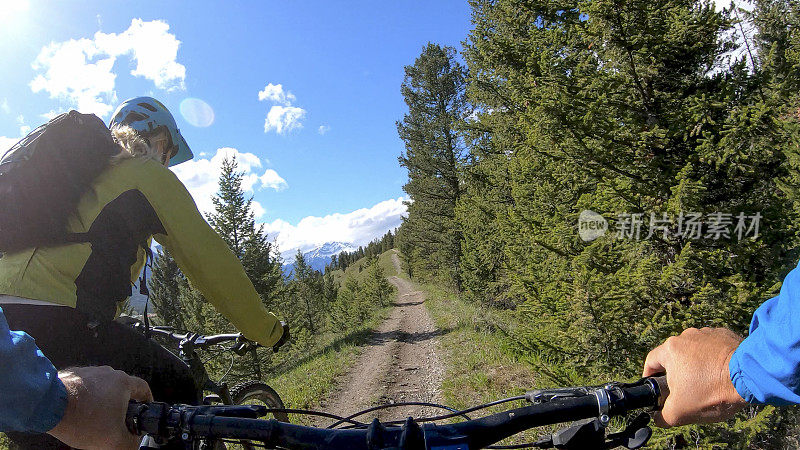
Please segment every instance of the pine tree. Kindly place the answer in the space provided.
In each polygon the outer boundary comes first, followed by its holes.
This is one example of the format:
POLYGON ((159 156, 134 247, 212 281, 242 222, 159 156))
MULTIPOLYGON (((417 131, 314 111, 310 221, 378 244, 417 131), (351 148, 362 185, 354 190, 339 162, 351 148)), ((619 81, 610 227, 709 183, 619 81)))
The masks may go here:
POLYGON ((180 303, 180 286, 184 279, 177 264, 169 252, 162 247, 156 253, 151 275, 148 281, 149 297, 154 312, 163 324, 174 327, 180 330, 186 330, 185 312, 180 303))
MULTIPOLYGON (((284 286, 280 258, 276 250, 263 231, 263 225, 257 227, 252 209, 252 198, 246 198, 242 186, 243 173, 237 171, 236 159, 226 159, 223 163, 219 183, 219 190, 213 199, 215 211, 209 215, 209 222, 242 263, 245 272, 268 309, 276 309, 283 295, 284 286)), ((184 278, 166 249, 158 258, 150 284, 155 311, 163 321, 178 328, 206 334, 231 333, 236 331, 232 324, 204 299, 201 293, 192 287, 189 281, 184 278)), ((261 373, 261 365, 271 357, 267 349, 259 349, 253 361, 239 360, 232 368, 232 377, 252 376, 252 372, 261 373)), ((214 372, 227 370, 226 364, 209 361, 209 371, 214 372)))
MULTIPOLYGON (((680 1, 630 2, 606 1, 549 3, 544 1, 474 0, 474 26, 465 55, 470 72, 470 97, 477 109, 470 127, 470 156, 457 218, 464 233, 462 267, 466 290, 477 298, 512 303, 524 326, 515 337, 520 356, 531 362, 541 378, 559 385, 637 376, 647 350, 688 326, 726 326, 744 333, 755 306, 775 293, 781 278, 794 264, 797 235, 798 166, 797 89, 797 3, 782 1, 757 2, 753 17, 758 28, 752 65, 747 59, 725 63, 724 56, 738 45, 731 41, 732 11, 716 12, 709 3, 680 1), (692 213, 761 213, 763 226, 758 239, 693 239, 681 234, 647 236, 650 213, 658 217, 692 213), (584 243, 576 233, 579 212, 589 209, 601 213, 617 232, 624 221, 623 213, 645 216, 643 239, 617 239, 615 233, 584 243)), ((717 426, 669 430, 667 446, 682 446, 693 432, 692 444, 730 443, 742 447, 747 438, 717 426)), ((772 446, 781 446, 770 428, 783 426, 779 416, 767 410, 757 418, 736 425, 772 446)))
POLYGON ((387 281, 384 270, 380 265, 377 256, 371 256, 366 263, 366 273, 361 290, 362 294, 368 302, 372 303, 372 305, 381 307, 388 306, 395 288, 387 281))
POLYGON ((213 213, 209 214, 209 222, 226 242, 236 256, 241 259, 244 255, 247 242, 255 231, 255 220, 251 205, 252 199, 247 199, 242 188, 243 172, 237 172, 238 163, 235 158, 226 158, 222 163, 222 169, 219 181, 219 189, 217 193, 212 199, 215 209, 213 213))
POLYGON ((256 225, 251 198, 246 198, 242 186, 243 173, 237 171, 238 165, 235 158, 227 159, 223 161, 219 184, 219 190, 212 200, 216 210, 209 215, 209 223, 226 242, 234 253, 241 261, 248 276, 267 307, 272 307, 283 286, 280 258, 271 241, 267 238, 263 225, 256 225))
POLYGON ((299 249, 295 257, 294 270, 289 286, 289 290, 293 299, 291 310, 296 319, 292 322, 297 324, 299 329, 307 330, 312 337, 321 331, 319 326, 325 306, 325 301, 322 275, 307 264, 302 253, 299 249))
POLYGON ((465 111, 465 70, 455 59, 455 49, 428 43, 413 65, 405 66, 405 78, 400 89, 409 111, 397 125, 399 134, 405 145, 405 151, 399 158, 400 164, 408 169, 408 181, 403 188, 412 200, 408 204, 408 217, 404 219, 405 243, 408 247, 404 254, 412 266, 420 268, 414 272, 445 280, 457 290, 461 289, 460 273, 461 243, 461 232, 455 220, 455 207, 462 193, 460 174, 464 155, 464 144, 458 129, 465 111))
POLYGON ((338 294, 339 286, 337 282, 336 282, 332 273, 328 271, 326 271, 323 276, 323 296, 327 304, 331 304, 335 301, 338 294))

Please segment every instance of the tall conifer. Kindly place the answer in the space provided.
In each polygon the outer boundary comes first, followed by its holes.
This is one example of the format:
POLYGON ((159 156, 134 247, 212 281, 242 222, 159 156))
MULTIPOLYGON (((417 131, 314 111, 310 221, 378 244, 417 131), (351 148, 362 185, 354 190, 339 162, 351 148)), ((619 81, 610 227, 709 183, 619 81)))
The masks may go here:
POLYGON ((403 188, 412 200, 408 204, 408 217, 404 220, 405 256, 416 269, 414 272, 440 278, 451 284, 456 290, 460 290, 461 232, 455 220, 455 208, 462 191, 460 176, 465 148, 458 128, 466 109, 464 92, 465 86, 465 70, 456 60, 454 49, 428 43, 413 65, 405 66, 405 78, 400 89, 409 111, 397 125, 399 134, 405 145, 405 151, 399 158, 400 164, 408 169, 408 181, 403 188))

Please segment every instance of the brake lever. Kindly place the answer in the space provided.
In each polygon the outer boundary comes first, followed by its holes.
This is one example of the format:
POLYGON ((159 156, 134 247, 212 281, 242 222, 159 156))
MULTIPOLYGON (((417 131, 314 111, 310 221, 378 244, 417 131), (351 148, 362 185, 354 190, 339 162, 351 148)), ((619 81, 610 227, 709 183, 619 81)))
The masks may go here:
POLYGON ((537 443, 538 448, 553 448, 570 450, 587 449, 613 449, 621 446, 630 450, 638 449, 645 446, 652 434, 652 430, 648 425, 651 417, 646 413, 641 413, 627 425, 623 431, 606 436, 606 425, 598 418, 581 420, 574 422, 569 426, 561 429, 549 436, 542 437, 537 443))
POLYGON ((592 388, 584 387, 568 387, 567 388, 539 389, 526 392, 525 397, 526 400, 531 403, 536 404, 546 403, 561 398, 570 398, 583 396, 591 394, 594 390, 592 388))
POLYGON ((231 348, 232 351, 239 356, 245 356, 249 352, 255 348, 256 348, 256 344, 244 338, 239 337, 231 348))
POLYGON ((210 415, 218 417, 243 418, 256 419, 265 416, 267 413, 267 407, 263 405, 226 405, 222 406, 212 405, 193 407, 193 415, 210 415))
POLYGON ((614 448, 618 446, 622 446, 628 449, 637 449, 645 446, 652 434, 652 430, 648 425, 650 421, 650 415, 646 413, 641 413, 629 423, 623 431, 608 435, 608 440, 609 448, 614 448))

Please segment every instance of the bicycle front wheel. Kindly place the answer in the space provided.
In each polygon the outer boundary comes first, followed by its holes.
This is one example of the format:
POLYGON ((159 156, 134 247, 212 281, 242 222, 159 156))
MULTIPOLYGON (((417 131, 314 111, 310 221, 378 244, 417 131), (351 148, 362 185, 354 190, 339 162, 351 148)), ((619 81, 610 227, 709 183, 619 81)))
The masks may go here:
MULTIPOLYGON (((230 393, 233 404, 239 405, 256 404, 264 405, 268 408, 283 409, 285 407, 277 392, 265 383, 258 381, 249 381, 240 383, 231 388, 230 393)), ((271 413, 274 418, 282 422, 289 422, 288 414, 284 412, 271 413)))

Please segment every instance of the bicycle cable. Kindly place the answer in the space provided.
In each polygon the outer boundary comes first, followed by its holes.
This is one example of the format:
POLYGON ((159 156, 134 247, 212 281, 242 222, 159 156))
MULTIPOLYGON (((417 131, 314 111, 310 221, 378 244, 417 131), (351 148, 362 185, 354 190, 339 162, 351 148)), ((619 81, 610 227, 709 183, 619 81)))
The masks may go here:
MULTIPOLYGON (((381 405, 369 408, 346 417, 346 419, 353 419, 362 415, 378 410, 406 406, 424 406, 444 409, 455 413, 459 412, 456 409, 443 405, 433 403, 421 402, 399 402, 394 404, 381 405)), ((344 422, 341 420, 327 427, 329 429, 333 429, 344 422)), ((463 416, 468 420, 472 420, 464 414, 463 416)), ((391 422, 386 422, 385 424, 396 422, 395 420, 391 422)), ((349 427, 343 427, 343 429, 347 429, 349 427)), ((402 423, 405 421, 400 421, 398 422, 402 423)))
MULTIPOLYGON (((510 450, 517 449, 542 447, 546 443, 540 442, 524 444, 515 445, 503 446, 490 446, 485 448, 500 450, 510 450)), ((256 442, 257 441, 248 440, 248 446, 255 448, 276 448, 274 447, 269 447, 265 444, 256 442)), ((227 444, 241 444, 241 440, 229 439, 221 439, 220 441, 227 444)))
MULTIPOLYGON (((526 399, 524 395, 499 400, 487 403, 459 411, 453 408, 442 405, 422 402, 404 402, 386 405, 381 405, 364 410, 347 417, 347 419, 352 419, 369 412, 377 410, 403 406, 429 406, 449 410, 453 414, 415 419, 418 423, 442 420, 449 418, 462 416, 467 420, 471 420, 467 413, 495 406, 499 404, 526 399)), ((486 447, 495 450, 508 450, 540 447, 545 444, 540 441, 522 444, 508 445, 495 445, 486 447)), ((383 425, 395 425, 404 423, 406 420, 396 420, 392 421, 382 422, 383 425)), ((361 426, 349 425, 340 429, 349 429, 362 428, 367 425, 361 426)), ((330 429, 341 423, 340 421, 328 427, 330 429)))
POLYGON ((222 383, 225 378, 229 375, 235 363, 235 357, 231 353, 230 358, 230 364, 227 370, 217 382, 218 383, 222 383))
MULTIPOLYGON (((464 410, 458 411, 448 406, 424 402, 403 402, 386 405, 381 405, 363 410, 347 417, 343 417, 318 411, 286 408, 280 409, 269 408, 265 410, 267 413, 274 412, 281 412, 304 415, 312 415, 335 419, 338 421, 326 428, 332 429, 336 426, 343 423, 350 423, 350 425, 338 429, 350 429, 367 428, 369 424, 364 423, 353 420, 357 417, 373 411, 395 407, 408 406, 423 406, 434 407, 448 410, 454 413, 442 416, 438 416, 415 419, 416 422, 427 422, 461 416, 465 417, 470 420, 466 413, 517 400, 524 400, 526 396, 517 396, 491 402, 473 407, 464 410)), ((497 450, 509 450, 540 447, 547 445, 547 441, 530 442, 524 444, 506 445, 493 445, 485 448, 497 450)), ((383 425, 395 425, 404 423, 406 420, 396 420, 392 421, 382 422, 383 425)), ((262 448, 268 448, 264 445, 251 443, 252 446, 262 448)), ((241 442, 232 439, 230 443, 241 442)))
POLYGON ((334 414, 311 410, 287 408, 266 408, 262 410, 266 413, 271 413, 280 412, 300 415, 317 416, 333 419, 344 422, 347 422, 358 427, 365 427, 369 425, 365 423, 353 420, 340 416, 334 414))
MULTIPOLYGON (((433 406, 448 410, 453 412, 451 414, 415 419, 416 422, 431 422, 461 416, 463 416, 470 420, 466 414, 475 411, 488 408, 500 404, 520 400, 524 400, 526 396, 516 396, 487 403, 462 410, 455 411, 451 408, 443 405, 429 404, 423 406, 433 406)), ((363 411, 368 412, 381 409, 386 409, 398 406, 404 406, 406 403, 395 403, 397 404, 382 405, 363 411)), ((395 425, 404 423, 406 420, 392 420, 394 421, 381 422, 385 425, 395 425)), ((341 429, 350 429, 359 427, 350 425, 341 429)), ((410 405, 414 405, 414 402, 409 402, 410 405)), ((357 413, 355 416, 361 415, 361 413, 357 413)))

